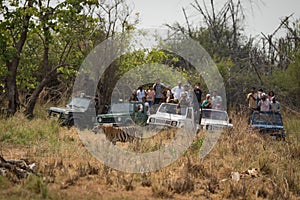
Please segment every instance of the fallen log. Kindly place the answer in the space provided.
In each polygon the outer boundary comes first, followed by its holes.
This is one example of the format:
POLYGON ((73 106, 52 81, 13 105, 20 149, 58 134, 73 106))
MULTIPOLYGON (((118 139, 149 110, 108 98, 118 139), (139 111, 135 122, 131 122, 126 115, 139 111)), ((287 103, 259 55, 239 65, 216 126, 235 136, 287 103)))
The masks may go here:
POLYGON ((17 177, 17 179, 20 179, 25 178, 29 175, 32 174, 36 174, 35 169, 35 163, 28 164, 30 163, 28 161, 24 159, 18 160, 5 160, 0 154, 0 175, 3 176, 11 178, 13 177, 17 177))

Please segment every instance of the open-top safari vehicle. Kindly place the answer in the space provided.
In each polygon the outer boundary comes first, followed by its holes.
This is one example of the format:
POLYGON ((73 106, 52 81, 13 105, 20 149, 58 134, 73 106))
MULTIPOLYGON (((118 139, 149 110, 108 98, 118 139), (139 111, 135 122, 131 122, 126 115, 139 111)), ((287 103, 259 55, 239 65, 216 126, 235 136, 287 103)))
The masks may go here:
POLYGON ((284 128, 283 123, 282 115, 278 112, 260 112, 256 111, 255 113, 254 111, 251 117, 250 122, 251 129, 257 131, 262 134, 269 134, 269 135, 274 137, 277 139, 285 139, 286 135, 286 132, 284 128))
POLYGON ((111 124, 111 125, 120 127, 123 126, 128 126, 136 124, 139 125, 145 125, 148 117, 146 107, 144 103, 142 102, 123 102, 125 103, 120 103, 112 104, 110 107, 109 111, 105 114, 101 114, 97 115, 96 124, 94 125, 104 125, 111 124))
POLYGON ((233 128, 233 124, 231 124, 231 119, 229 119, 227 112, 223 110, 211 109, 201 109, 201 119, 200 126, 201 124, 201 129, 212 131, 218 129, 227 129, 229 130, 233 128))
POLYGON ((70 102, 65 106, 67 107, 50 107, 48 110, 48 117, 53 119, 53 118, 57 120, 64 126, 72 126, 75 124, 79 126, 81 128, 92 128, 94 124, 96 118, 95 107, 95 99, 91 97, 83 95, 77 97, 73 97, 70 102))
POLYGON ((162 126, 173 127, 182 128, 187 125, 192 127, 196 127, 193 107, 188 107, 190 106, 178 108, 178 104, 168 103, 162 103, 155 114, 149 116, 147 123, 149 125, 162 126))

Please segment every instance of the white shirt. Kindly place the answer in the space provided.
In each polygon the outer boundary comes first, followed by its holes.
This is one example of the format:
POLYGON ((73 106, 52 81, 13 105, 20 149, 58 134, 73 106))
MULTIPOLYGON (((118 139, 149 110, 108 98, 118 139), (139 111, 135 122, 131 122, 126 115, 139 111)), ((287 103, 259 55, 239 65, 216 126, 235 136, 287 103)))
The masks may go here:
POLYGON ((219 107, 221 105, 222 101, 222 100, 221 96, 213 96, 211 97, 212 101, 212 106, 214 109, 217 108, 217 104, 219 104, 219 107))
POLYGON ((141 102, 142 102, 142 98, 145 97, 145 90, 140 91, 139 89, 136 94, 137 94, 138 101, 141 102))
POLYGON ((150 109, 149 104, 148 102, 144 102, 146 109, 147 114, 149 117, 150 113, 150 109))
POLYGON ((271 111, 278 112, 280 111, 280 104, 277 100, 274 104, 273 102, 270 103, 271 111))
POLYGON ((267 97, 265 101, 261 100, 259 101, 258 106, 260 106, 260 111, 270 111, 270 102, 268 98, 267 97))
POLYGON ((176 87, 172 88, 171 92, 172 92, 175 99, 180 99, 180 96, 181 92, 184 92, 184 89, 181 85, 180 89, 179 86, 174 86, 176 87))

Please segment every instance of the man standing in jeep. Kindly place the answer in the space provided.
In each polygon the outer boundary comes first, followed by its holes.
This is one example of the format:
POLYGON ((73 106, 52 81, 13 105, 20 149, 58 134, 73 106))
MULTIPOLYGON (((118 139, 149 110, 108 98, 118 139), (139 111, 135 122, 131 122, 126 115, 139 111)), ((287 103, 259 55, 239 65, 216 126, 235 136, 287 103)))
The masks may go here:
POLYGON ((154 105, 155 104, 159 104, 161 101, 163 97, 163 92, 162 94, 164 86, 164 85, 160 83, 160 79, 158 78, 157 77, 156 82, 153 86, 155 93, 154 105))
POLYGON ((252 87, 249 94, 247 95, 247 99, 248 103, 249 113, 252 114, 253 112, 253 111, 257 110, 257 103, 256 98, 257 100, 257 94, 255 92, 255 87, 252 87))

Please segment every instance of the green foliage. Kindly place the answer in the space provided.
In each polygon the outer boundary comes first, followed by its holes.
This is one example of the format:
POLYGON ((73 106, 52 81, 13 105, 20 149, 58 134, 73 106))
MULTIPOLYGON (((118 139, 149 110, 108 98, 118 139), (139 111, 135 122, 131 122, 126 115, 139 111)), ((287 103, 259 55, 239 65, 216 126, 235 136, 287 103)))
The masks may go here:
POLYGON ((147 64, 152 63, 161 63, 169 58, 169 55, 165 52, 161 50, 157 49, 151 49, 151 50, 148 54, 146 58, 147 64))
POLYGON ((203 140, 205 139, 198 137, 197 137, 193 142, 190 148, 191 148, 191 152, 197 154, 199 154, 200 149, 203 143, 203 140))
MULTIPOLYGON (((234 64, 231 58, 229 57, 223 57, 225 58, 221 58, 221 60, 216 63, 216 64, 218 68, 219 72, 223 78, 225 83, 230 79, 231 75, 230 73, 234 65, 234 64)), ((214 60, 218 60, 216 57, 214 60)))
POLYGON ((299 97, 300 91, 300 52, 296 54, 294 62, 289 65, 287 69, 283 71, 283 70, 278 69, 271 75, 270 82, 279 90, 281 94, 280 93, 281 98, 284 98, 288 100, 288 102, 298 104, 296 103, 300 101, 300 95, 299 97))
MULTIPOLYGON (((79 68, 86 55, 98 44, 112 34, 117 35, 117 31, 109 32, 108 27, 113 24, 118 26, 117 22, 109 21, 105 14, 96 15, 100 8, 98 0, 69 0, 54 4, 48 4, 46 0, 32 1, 34 6, 29 6, 22 1, 3 0, 0 4, 1 17, 0 30, 0 86, 5 87, 4 79, 11 75, 7 69, 7 63, 11 62, 15 57, 20 57, 16 80, 18 91, 24 96, 32 93, 49 71, 59 64, 68 64, 68 66, 58 68, 57 74, 51 84, 51 88, 70 92, 79 68), (25 44, 19 56, 16 43, 26 27, 24 23, 29 17, 28 32, 25 44)), ((213 58, 224 81, 227 93, 228 100, 231 104, 244 103, 244 95, 237 95, 241 93, 247 93, 249 88, 253 86, 276 90, 283 96, 291 96, 290 104, 299 105, 299 66, 300 60, 298 51, 299 45, 298 40, 290 40, 289 38, 299 38, 299 20, 296 20, 287 32, 287 36, 280 39, 278 43, 280 50, 285 51, 277 54, 282 56, 286 54, 289 58, 290 65, 286 68, 281 66, 281 61, 270 64, 266 47, 261 48, 259 44, 255 46, 253 37, 248 39, 244 34, 241 24, 244 19, 240 11, 242 5, 229 1, 222 9, 208 8, 207 12, 200 14, 202 17, 207 16, 199 26, 187 30, 179 25, 178 29, 199 43, 213 58), (212 11, 216 14, 212 21, 206 21, 213 15, 212 11), (231 14, 233 8, 237 10, 231 14)), ((157 77, 161 78, 164 84, 173 86, 180 79, 193 85, 197 82, 201 82, 203 91, 208 90, 202 78, 186 63, 184 59, 160 49, 136 49, 124 55, 117 61, 116 74, 115 78, 119 78, 134 69, 137 73, 132 75, 134 80, 144 80, 154 82, 157 77), (150 65, 155 67, 149 69, 150 65)), ((122 30, 133 30, 134 26, 127 18, 123 23, 122 30)), ((124 14, 119 10, 112 10, 117 20, 124 14)), ((210 72, 203 72, 202 76, 206 77, 210 72)), ((101 2, 105 8, 105 2, 101 2)), ((132 84, 129 79, 128 84, 132 84)), ((119 30, 120 26, 115 29, 119 30)))
MULTIPOLYGON (((289 91, 292 94, 299 94, 300 90, 300 78, 299 80, 300 74, 300 52, 299 52, 294 62, 295 63, 290 64, 288 68, 284 74, 286 75, 286 81, 284 81, 287 87, 286 87, 289 91)), ((298 96, 300 95, 296 95, 298 96)), ((298 100, 300 100, 299 98, 298 100)))
POLYGON ((168 57, 168 56, 164 51, 157 49, 138 49, 140 50, 136 50, 130 53, 128 53, 122 56, 120 64, 120 73, 123 73, 128 71, 138 66, 144 65, 147 64, 156 64, 163 63, 168 57))
POLYGON ((169 57, 169 55, 164 52, 160 50, 154 49, 147 54, 146 55, 145 51, 139 50, 134 52, 130 54, 127 54, 122 57, 122 62, 120 68, 120 72, 119 76, 122 78, 118 81, 122 82, 122 85, 127 84, 132 86, 136 88, 144 84, 153 84, 157 78, 160 78, 162 83, 166 86, 173 86, 177 85, 178 81, 182 81, 186 85, 191 77, 185 69, 176 68, 172 66, 164 64, 169 57))
MULTIPOLYGON (((105 36, 103 28, 100 24, 99 18, 94 15, 93 12, 89 13, 81 12, 85 9, 96 9, 99 4, 97 1, 91 0, 82 1, 78 0, 65 1, 60 3, 52 4, 46 3, 49 1, 33 1, 33 7, 21 1, 11 1, 5 0, 0 6, 2 20, 0 26, 0 86, 5 87, 5 77, 10 76, 7 69, 7 65, 15 58, 20 58, 17 68, 16 84, 21 98, 30 95, 49 72, 56 66, 62 64, 67 64, 69 67, 62 67, 57 70, 57 76, 53 77, 57 80, 51 82, 53 88, 58 87, 62 88, 66 90, 72 87, 73 82, 79 68, 84 58, 87 54, 99 41, 103 41, 105 36), (18 50, 18 41, 26 27, 25 19, 29 20, 28 30, 24 47, 18 50), (19 55, 18 51, 21 51, 19 55)), ((22 99, 21 102, 26 102, 22 99)))

